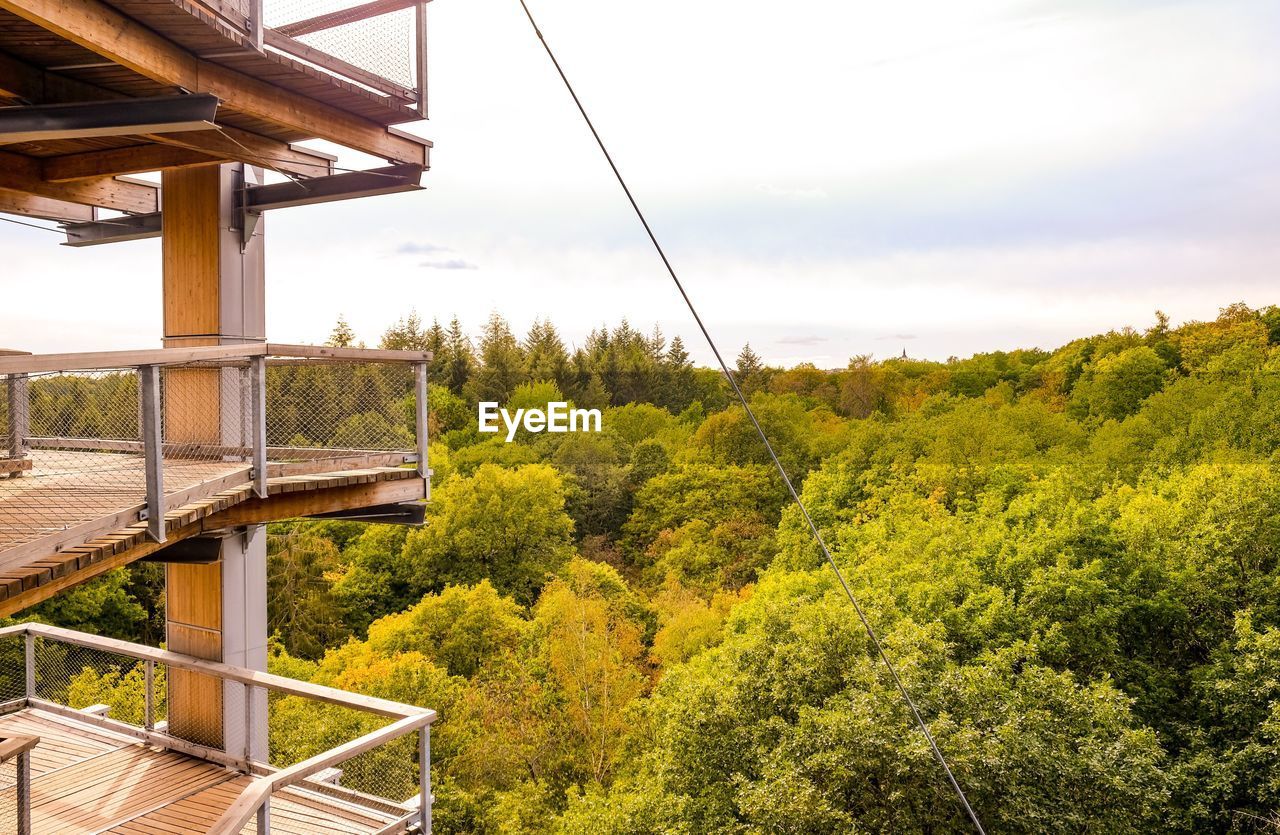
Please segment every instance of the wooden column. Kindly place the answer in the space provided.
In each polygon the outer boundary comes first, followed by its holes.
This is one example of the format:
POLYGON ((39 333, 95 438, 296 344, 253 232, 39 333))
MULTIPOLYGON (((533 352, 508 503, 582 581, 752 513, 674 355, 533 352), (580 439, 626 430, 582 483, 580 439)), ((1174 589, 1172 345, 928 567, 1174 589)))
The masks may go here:
MULTIPOLYGON (((238 164, 169 170, 162 175, 164 341, 166 346, 229 344, 264 339, 262 224, 248 246, 243 246, 235 209, 235 193, 242 187, 246 169, 238 164)), ((170 650, 203 658, 262 668, 265 664, 265 535, 251 530, 225 540, 220 561, 209 565, 169 564, 166 568, 166 638, 170 650)), ((164 377, 165 441, 218 444, 236 440, 245 423, 241 415, 236 373, 215 369, 168 369, 164 377)), ((168 680, 170 732, 198 743, 243 753, 243 695, 206 676, 171 669, 168 680)))

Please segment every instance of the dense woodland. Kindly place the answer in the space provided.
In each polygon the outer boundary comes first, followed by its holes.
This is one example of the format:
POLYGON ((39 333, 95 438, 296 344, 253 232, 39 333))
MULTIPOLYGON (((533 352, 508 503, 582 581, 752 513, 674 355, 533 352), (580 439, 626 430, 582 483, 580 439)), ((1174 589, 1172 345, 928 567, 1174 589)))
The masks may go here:
MULTIPOLYGON (((433 747, 437 831, 497 833, 962 832, 967 824, 828 567, 824 566, 744 415, 715 371, 693 367, 682 343, 620 323, 570 351, 547 321, 520 338, 496 315, 473 343, 458 322, 427 325, 410 315, 385 332, 382 347, 432 349, 433 500, 422 528, 315 522, 272 525, 269 535, 273 671, 439 709, 433 747), (555 398, 604 409, 602 434, 521 435, 513 444, 476 431, 476 400, 538 406, 555 398)), ((1078 339, 1054 351, 1025 350, 937 362, 856 358, 841 370, 767 368, 748 347, 737 358, 737 375, 974 805, 992 833, 1280 831, 1280 309, 1231 305, 1214 321, 1173 326, 1159 313, 1153 326, 1078 339)), ((158 644, 164 622, 158 568, 138 565, 44 603, 37 617, 73 627, 158 644)), ((300 749, 328 747, 323 716, 309 715, 300 749)), ((390 423, 412 414, 389 393, 380 415, 390 423)), ((115 681, 103 681, 91 697, 110 701, 115 681)), ((356 341, 341 321, 331 342, 356 341)))

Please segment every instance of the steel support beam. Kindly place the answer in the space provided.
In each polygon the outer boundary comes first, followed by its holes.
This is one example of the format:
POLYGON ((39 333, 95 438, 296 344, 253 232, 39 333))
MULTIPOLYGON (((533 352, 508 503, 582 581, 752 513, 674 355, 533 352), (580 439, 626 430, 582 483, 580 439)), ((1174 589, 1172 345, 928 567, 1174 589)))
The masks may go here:
POLYGON ((249 412, 250 424, 250 437, 252 449, 254 486, 255 496, 264 499, 268 497, 267 434, 266 399, 266 362, 265 357, 260 356, 250 359, 251 386, 250 384, 251 400, 249 412))
POLYGON ((82 247, 160 237, 162 230, 162 217, 160 212, 130 215, 104 220, 62 224, 67 240, 61 245, 72 247, 82 247))
POLYGON ((360 508, 344 509, 331 512, 311 514, 304 518, 321 519, 332 519, 383 524, 396 524, 414 526, 419 526, 424 523, 426 506, 418 502, 385 504, 360 508))
MULTIPOLYGON (((337 174, 268 185, 245 186, 238 197, 242 242, 247 242, 255 232, 263 212, 286 208, 417 190, 422 188, 419 182, 424 169, 417 165, 399 164, 370 170, 337 174)), ((63 246, 81 247, 158 237, 162 234, 162 212, 152 212, 103 220, 64 224, 67 240, 63 246)))
POLYGON ((145 562, 193 564, 210 564, 218 562, 221 558, 223 540, 227 535, 206 535, 180 540, 143 558, 145 562))
POLYGON ((208 93, 61 104, 36 105, 24 107, 0 108, 0 144, 153 133, 164 133, 214 128, 218 98, 208 93))
POLYGON ((256 212, 386 194, 419 190, 423 167, 415 164, 397 164, 385 167, 262 186, 246 189, 243 207, 245 212, 256 212))

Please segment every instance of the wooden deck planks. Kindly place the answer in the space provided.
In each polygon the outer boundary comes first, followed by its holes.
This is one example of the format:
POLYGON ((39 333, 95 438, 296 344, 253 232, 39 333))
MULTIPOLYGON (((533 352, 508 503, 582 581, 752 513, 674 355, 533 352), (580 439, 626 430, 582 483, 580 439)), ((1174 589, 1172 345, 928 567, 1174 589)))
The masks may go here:
POLYGON ((80 733, 58 722, 28 710, 24 710, 0 717, 0 735, 25 735, 38 737, 40 741, 32 752, 32 774, 36 776, 49 773, 73 764, 119 748, 125 743, 97 733, 80 733))
MULTIPOLYGON (((249 777, 196 758, 143 745, 62 716, 52 716, 36 709, 26 709, 0 717, 0 734, 37 735, 41 740, 32 753, 32 794, 33 832, 39 835, 86 835, 105 832, 115 835, 189 835, 207 830, 251 782, 249 777)), ((271 805, 271 830, 280 835, 370 835, 390 824, 396 817, 379 809, 365 809, 305 789, 289 788, 274 795, 271 805)), ((13 803, 13 787, 0 792, 0 805, 13 803)), ((255 832, 252 824, 244 832, 255 832)))
MULTIPOLYGON (((0 552, 102 517, 106 517, 144 502, 146 494, 144 459, 137 455, 80 451, 32 450, 30 460, 33 468, 21 477, 0 480, 0 552)), ((170 496, 209 481, 227 476, 246 466, 241 462, 165 460, 165 493, 170 496)))

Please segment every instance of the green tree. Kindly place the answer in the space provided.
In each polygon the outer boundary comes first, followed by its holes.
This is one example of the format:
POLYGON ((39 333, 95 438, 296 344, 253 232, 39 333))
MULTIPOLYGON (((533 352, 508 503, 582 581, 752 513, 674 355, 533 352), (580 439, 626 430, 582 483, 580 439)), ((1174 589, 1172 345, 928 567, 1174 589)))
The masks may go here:
POLYGON ((434 492, 426 524, 408 535, 402 557, 412 568, 419 587, 439 590, 450 584, 473 584, 488 578, 499 591, 525 604, 532 603, 544 582, 570 557, 573 523, 565 511, 565 488, 561 478, 550 466, 535 464, 509 469, 485 463, 469 477, 455 477, 434 492))
POLYGON ((547 318, 534 321, 524 343, 525 367, 525 375, 528 380, 553 382, 561 391, 569 391, 574 384, 574 376, 567 352, 554 325, 547 318))
POLYGON ((522 348, 505 320, 495 312, 490 316, 480 340, 479 351, 480 366, 470 382, 472 400, 505 403, 519 384, 526 381, 525 358, 522 348))
POLYGON ((379 347, 385 350, 407 350, 422 351, 429 350, 428 340, 428 332, 423 327, 422 319, 416 311, 410 311, 407 315, 402 317, 393 325, 385 331, 380 341, 379 347))
POLYGON ((740 388, 746 393, 753 392, 762 386, 763 382, 764 365, 759 355, 754 352, 747 342, 736 358, 735 369, 735 378, 740 388))
MULTIPOLYGON (((731 613, 723 644, 670 671, 657 688, 638 736, 642 749, 609 795, 594 794, 572 803, 562 823, 564 831, 630 832, 663 831, 732 832, 963 831, 967 823, 953 796, 939 786, 932 760, 844 601, 826 574, 778 576, 731 613)), ((1016 651, 993 653, 965 666, 952 663, 932 631, 903 621, 884 631, 906 685, 927 708, 933 733, 990 829, 1003 832, 1145 832, 1157 825, 1169 792, 1161 768, 1163 756, 1154 734, 1135 726, 1123 695, 1104 682, 1084 685, 1016 651)))
POLYGON ((1161 389, 1166 380, 1166 363, 1152 347, 1140 346, 1102 357, 1087 367, 1082 378, 1076 385, 1071 396, 1072 407, 1079 413, 1102 419, 1121 419, 1136 412, 1145 399, 1161 389))
POLYGON ((320 526, 303 523, 271 525, 268 542, 268 631, 278 636, 291 654, 313 659, 322 656, 325 648, 340 642, 350 634, 344 618, 345 613, 332 592, 333 578, 340 569, 340 552, 336 542, 320 533, 320 526))
POLYGON ((344 316, 340 315, 326 343, 329 346, 342 348, 355 347, 356 343, 356 335, 344 316))

